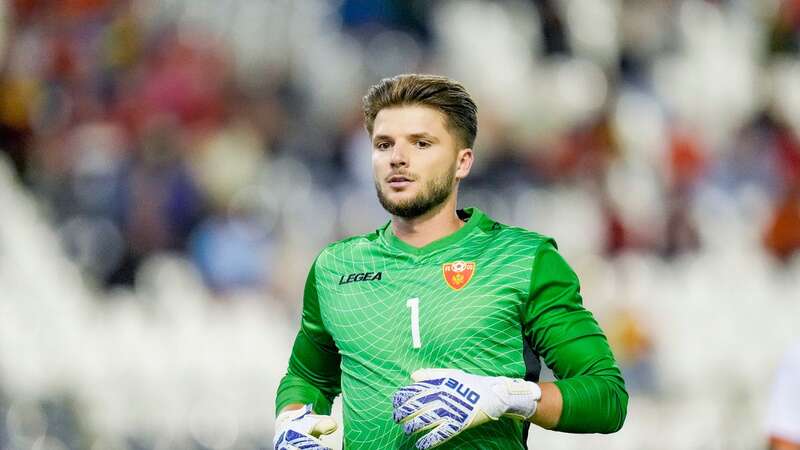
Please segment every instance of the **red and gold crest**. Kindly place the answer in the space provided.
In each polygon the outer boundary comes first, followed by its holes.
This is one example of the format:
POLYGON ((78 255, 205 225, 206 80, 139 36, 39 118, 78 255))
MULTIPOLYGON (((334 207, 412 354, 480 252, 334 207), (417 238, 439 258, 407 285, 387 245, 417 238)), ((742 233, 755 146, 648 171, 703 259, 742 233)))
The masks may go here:
POLYGON ((473 262, 455 261, 457 262, 447 263, 443 265, 443 275, 446 282, 452 289, 459 290, 466 286, 471 279, 475 271, 476 264, 473 262))

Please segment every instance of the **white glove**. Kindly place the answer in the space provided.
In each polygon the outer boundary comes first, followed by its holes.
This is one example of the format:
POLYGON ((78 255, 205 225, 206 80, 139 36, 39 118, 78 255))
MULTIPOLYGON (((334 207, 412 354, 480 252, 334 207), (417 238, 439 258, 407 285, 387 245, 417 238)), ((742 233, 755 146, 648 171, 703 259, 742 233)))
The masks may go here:
POLYGON ((333 433, 337 428, 337 423, 332 417, 324 415, 316 415, 312 413, 312 404, 307 404, 302 408, 283 412, 276 418, 275 435, 273 442, 275 450, 332 450, 317 439, 322 435, 333 433))
POLYGON ((439 446, 465 430, 504 416, 522 420, 530 418, 535 412, 541 396, 541 390, 536 383, 505 377, 496 377, 472 375, 456 369, 422 369, 414 372, 411 377, 416 383, 399 389, 394 395, 393 402, 395 422, 402 424, 406 434, 431 430, 417 441, 416 447, 421 450, 439 446))

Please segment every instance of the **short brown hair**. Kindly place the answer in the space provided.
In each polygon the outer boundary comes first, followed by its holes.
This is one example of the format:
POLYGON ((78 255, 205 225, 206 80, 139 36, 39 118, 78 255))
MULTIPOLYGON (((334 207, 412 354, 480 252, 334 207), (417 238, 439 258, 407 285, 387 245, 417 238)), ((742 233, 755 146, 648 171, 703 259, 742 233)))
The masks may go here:
POLYGON ((382 79, 376 84, 370 87, 363 99, 363 109, 366 128, 371 137, 373 132, 374 121, 380 110, 391 107, 407 105, 422 105, 431 107, 440 111, 445 115, 448 128, 456 133, 463 148, 472 148, 477 134, 477 106, 461 83, 443 76, 420 74, 404 74, 382 79))

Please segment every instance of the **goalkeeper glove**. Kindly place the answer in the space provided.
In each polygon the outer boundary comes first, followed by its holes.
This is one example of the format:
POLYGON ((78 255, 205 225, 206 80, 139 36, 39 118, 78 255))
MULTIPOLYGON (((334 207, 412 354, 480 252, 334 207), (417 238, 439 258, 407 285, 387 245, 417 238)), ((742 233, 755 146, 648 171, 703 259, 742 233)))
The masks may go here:
POLYGON ((316 415, 312 413, 312 404, 307 404, 303 408, 285 411, 276 418, 276 427, 274 442, 274 450, 332 450, 317 439, 322 435, 326 435, 336 431, 337 423, 332 417, 323 415, 316 415))
POLYGON ((436 447, 446 442, 465 430, 505 416, 523 420, 530 418, 535 412, 541 396, 541 390, 536 383, 510 378, 472 375, 456 369, 423 369, 413 372, 412 377, 415 383, 400 389, 394 395, 393 402, 395 422, 402 424, 406 435, 420 431, 431 430, 417 441, 416 446, 420 450, 436 447))

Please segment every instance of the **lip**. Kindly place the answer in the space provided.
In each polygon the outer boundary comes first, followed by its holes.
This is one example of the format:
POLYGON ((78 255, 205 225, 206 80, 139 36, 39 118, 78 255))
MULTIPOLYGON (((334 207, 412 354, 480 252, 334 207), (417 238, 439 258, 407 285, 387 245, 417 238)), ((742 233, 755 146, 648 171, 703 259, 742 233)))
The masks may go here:
POLYGON ((402 181, 389 181, 388 185, 394 189, 400 189, 404 188, 408 186, 413 182, 408 180, 404 180, 402 181))
POLYGON ((387 178, 387 182, 389 186, 395 189, 401 189, 407 187, 414 181, 405 176, 401 175, 393 175, 387 178))

